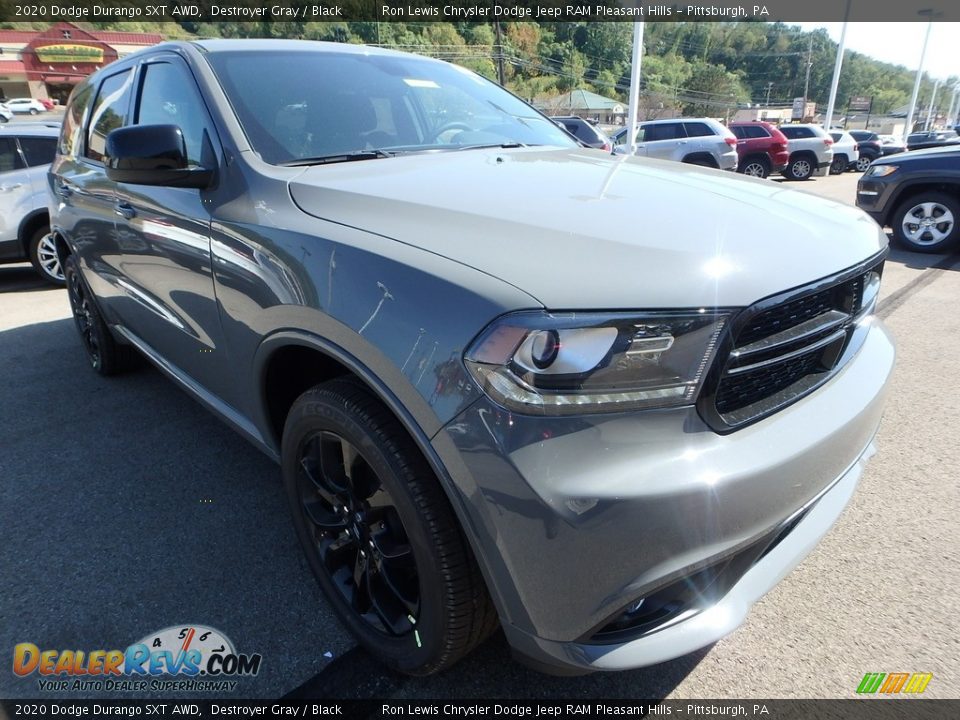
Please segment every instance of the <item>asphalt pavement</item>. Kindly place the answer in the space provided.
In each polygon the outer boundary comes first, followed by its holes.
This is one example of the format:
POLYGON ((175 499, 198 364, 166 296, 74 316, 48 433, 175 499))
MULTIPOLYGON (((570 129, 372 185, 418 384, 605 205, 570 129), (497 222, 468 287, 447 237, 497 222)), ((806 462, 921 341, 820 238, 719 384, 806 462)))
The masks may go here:
MULTIPOLYGON (((31 642, 43 649, 120 649, 164 627, 193 623, 213 626, 231 638, 238 651, 263 655, 260 675, 239 681, 233 697, 323 696, 348 698, 577 697, 636 698, 851 697, 866 672, 932 672, 925 697, 960 697, 960 551, 960 497, 958 493, 960 405, 960 257, 924 256, 894 250, 886 266, 879 312, 899 340, 898 363, 878 447, 851 506, 811 556, 756 606, 741 629, 708 649, 671 662, 637 671, 572 678, 548 678, 513 662, 500 634, 446 674, 423 680, 388 674, 354 644, 332 614, 304 563, 287 515, 277 467, 149 366, 115 379, 98 378, 88 367, 70 317, 65 291, 42 284, 27 265, 0 266, 0 438, 0 654, 7 669, 15 643, 31 642)), ((852 203, 856 174, 804 182, 801 189, 852 203)), ((0 669, 0 698, 38 697, 37 675, 24 679, 0 669)), ((53 693, 46 697, 77 698, 79 693, 53 693)))

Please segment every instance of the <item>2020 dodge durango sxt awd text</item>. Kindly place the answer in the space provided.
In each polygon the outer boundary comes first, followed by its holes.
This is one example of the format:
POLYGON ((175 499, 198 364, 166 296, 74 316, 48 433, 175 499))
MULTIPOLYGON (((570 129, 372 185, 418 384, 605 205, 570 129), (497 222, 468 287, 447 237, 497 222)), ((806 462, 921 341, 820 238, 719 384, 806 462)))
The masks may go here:
POLYGON ((425 674, 450 666, 501 624, 517 656, 545 670, 564 672, 632 668, 676 657, 713 642, 741 623, 750 607, 814 547, 848 502, 871 450, 894 357, 892 340, 873 314, 887 242, 875 222, 856 209, 707 168, 597 153, 579 146, 554 123, 494 84, 445 62, 363 47, 301 41, 208 41, 162 44, 114 62, 76 87, 67 110, 58 156, 51 170, 52 220, 78 330, 94 370, 113 375, 138 351, 280 464, 296 531, 317 580, 343 621, 370 652, 401 672, 425 674), (683 223, 660 223, 665 210, 684 217, 683 223))

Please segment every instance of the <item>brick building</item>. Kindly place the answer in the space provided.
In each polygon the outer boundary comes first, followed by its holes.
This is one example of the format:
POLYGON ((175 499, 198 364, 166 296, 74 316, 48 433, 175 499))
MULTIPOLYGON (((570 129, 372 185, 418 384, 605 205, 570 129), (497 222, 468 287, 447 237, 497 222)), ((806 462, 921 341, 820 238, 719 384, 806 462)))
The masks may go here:
POLYGON ((67 22, 54 23, 47 30, 35 31, 0 29, 0 98, 49 98, 64 104, 74 85, 97 69, 136 50, 162 42, 163 36, 151 33, 88 30, 67 22))

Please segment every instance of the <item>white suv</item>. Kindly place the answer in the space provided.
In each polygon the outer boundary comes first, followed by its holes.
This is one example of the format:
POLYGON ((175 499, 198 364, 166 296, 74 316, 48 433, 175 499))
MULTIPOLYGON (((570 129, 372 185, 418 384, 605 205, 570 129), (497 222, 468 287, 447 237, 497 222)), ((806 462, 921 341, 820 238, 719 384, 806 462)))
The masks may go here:
POLYGON ((829 132, 833 142, 833 157, 830 169, 830 174, 839 174, 844 172, 848 169, 856 166, 860 155, 857 140, 848 132, 840 130, 833 130, 829 132))
POLYGON ((54 243, 49 231, 48 196, 46 177, 48 168, 56 153, 58 129, 54 124, 35 123, 11 123, 0 126, 0 263, 20 262, 28 259, 42 278, 54 284, 63 285, 64 279, 54 243))
POLYGON ((822 127, 810 124, 786 124, 779 128, 787 138, 790 157, 787 167, 782 173, 785 178, 791 180, 806 180, 814 175, 823 176, 827 171, 833 162, 833 139, 822 127))
POLYGON ((18 114, 29 114, 34 115, 47 111, 42 103, 37 100, 30 98, 18 98, 5 101, 8 109, 12 112, 18 114))
MULTIPOLYGON (((638 124, 636 155, 666 160, 670 160, 733 171, 738 167, 737 138, 728 128, 712 118, 683 118, 654 120, 638 124)), ((613 136, 615 152, 625 153, 628 131, 624 128, 613 136)))

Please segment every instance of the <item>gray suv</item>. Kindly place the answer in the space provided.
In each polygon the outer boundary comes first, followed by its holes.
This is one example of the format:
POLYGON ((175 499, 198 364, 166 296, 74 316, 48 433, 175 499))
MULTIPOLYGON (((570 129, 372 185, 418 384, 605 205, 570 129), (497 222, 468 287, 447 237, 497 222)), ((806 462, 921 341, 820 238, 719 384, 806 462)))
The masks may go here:
POLYGON ((49 166, 55 155, 59 126, 30 123, 11 123, 0 126, 0 263, 30 261, 41 278, 53 284, 63 285, 64 280, 53 239, 49 231, 48 198, 46 177, 49 166))
MULTIPOLYGON (((668 160, 732 171, 738 169, 737 137, 725 126, 712 118, 655 119, 638 124, 635 155, 658 159, 668 160)), ((624 152, 628 135, 625 127, 613 136, 615 152, 624 152)))
POLYGON ((518 658, 554 673, 625 669, 660 662, 708 645, 737 627, 755 602, 806 556, 842 513, 871 452, 894 359, 893 342, 874 313, 887 239, 863 212, 775 186, 581 148, 549 119, 481 76, 440 61, 367 47, 291 41, 206 40, 159 45, 114 62, 75 87, 68 106, 58 154, 49 176, 55 236, 82 345, 94 371, 112 376, 141 354, 280 465, 295 531, 316 579, 339 616, 367 650, 396 670, 423 675, 449 667, 501 625, 518 658), (677 224, 637 222, 667 212, 684 216, 677 224))

